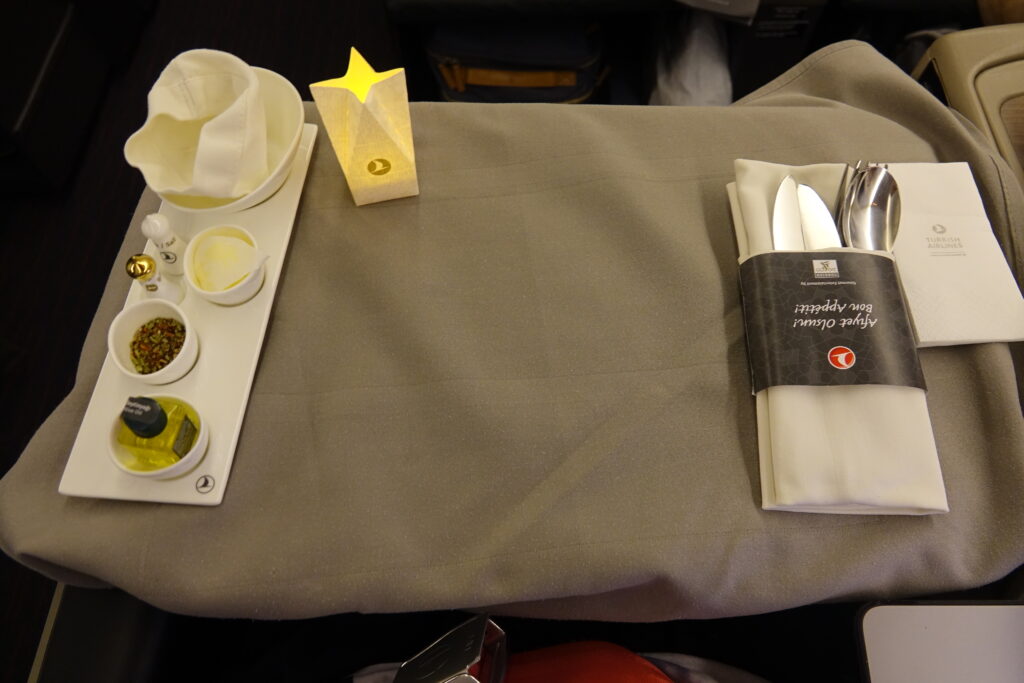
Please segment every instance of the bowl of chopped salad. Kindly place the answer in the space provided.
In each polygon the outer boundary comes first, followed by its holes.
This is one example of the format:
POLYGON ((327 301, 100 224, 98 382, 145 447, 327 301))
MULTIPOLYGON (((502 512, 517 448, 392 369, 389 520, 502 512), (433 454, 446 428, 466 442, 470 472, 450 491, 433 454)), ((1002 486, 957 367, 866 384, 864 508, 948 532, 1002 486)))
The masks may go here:
POLYGON ((145 299, 128 306, 115 317, 108 331, 108 351, 115 364, 123 374, 152 385, 171 383, 186 375, 195 364, 199 350, 198 336, 182 309, 170 301, 159 299, 145 299))

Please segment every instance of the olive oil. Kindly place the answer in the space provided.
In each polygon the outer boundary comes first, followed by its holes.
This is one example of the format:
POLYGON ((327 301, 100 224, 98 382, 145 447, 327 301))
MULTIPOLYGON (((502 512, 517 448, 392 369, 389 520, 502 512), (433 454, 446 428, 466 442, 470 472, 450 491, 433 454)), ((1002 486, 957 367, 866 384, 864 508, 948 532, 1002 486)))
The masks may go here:
POLYGON ((127 468, 139 471, 151 471, 164 468, 176 463, 192 449, 198 433, 199 416, 189 404, 165 397, 130 397, 122 410, 117 439, 133 456, 133 460, 122 461, 127 468))

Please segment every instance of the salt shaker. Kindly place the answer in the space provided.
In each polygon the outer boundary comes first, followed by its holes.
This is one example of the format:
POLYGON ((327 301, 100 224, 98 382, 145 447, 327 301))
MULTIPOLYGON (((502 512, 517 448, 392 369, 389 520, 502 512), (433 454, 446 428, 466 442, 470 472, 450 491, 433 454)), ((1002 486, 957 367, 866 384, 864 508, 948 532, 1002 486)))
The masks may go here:
POLYGON ((160 258, 162 274, 178 276, 183 274, 184 241, 171 228, 170 223, 167 217, 157 212, 146 216, 142 222, 141 229, 144 235, 156 246, 160 258))
POLYGON ((184 296, 184 290, 180 283, 168 278, 163 278, 158 270, 156 259, 146 254, 137 254, 130 257, 126 265, 126 270, 129 276, 138 282, 143 288, 146 296, 168 300, 174 303, 180 303, 184 296))

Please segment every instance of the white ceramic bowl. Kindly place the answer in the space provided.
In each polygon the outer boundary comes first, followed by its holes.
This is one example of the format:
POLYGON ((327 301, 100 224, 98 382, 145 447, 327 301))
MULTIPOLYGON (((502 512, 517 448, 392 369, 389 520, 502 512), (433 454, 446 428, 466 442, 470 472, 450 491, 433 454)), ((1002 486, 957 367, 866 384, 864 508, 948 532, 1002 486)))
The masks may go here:
POLYGON ((108 352, 118 369, 127 376, 152 385, 165 384, 176 381, 189 372, 196 362, 199 350, 198 335, 194 327, 180 307, 168 301, 160 299, 145 299, 128 306, 115 317, 108 330, 108 352), (142 374, 136 371, 131 360, 130 346, 135 333, 143 324, 160 317, 174 318, 185 326, 185 338, 182 348, 173 360, 161 369, 149 374, 142 374))
MULTIPOLYGON (((130 468, 127 464, 134 461, 134 457, 127 448, 118 441, 117 436, 121 426, 120 413, 115 417, 110 430, 108 446, 111 459, 119 469, 134 476, 155 479, 170 479, 180 476, 189 472, 197 466, 204 456, 209 444, 209 432, 208 421, 197 413, 199 423, 197 436, 191 449, 175 463, 163 468, 152 470, 139 470, 130 468)), ((177 396, 161 395, 148 396, 155 399, 168 398, 188 404, 189 402, 177 396)))
POLYGON ((200 232, 189 241, 184 257, 184 266, 185 278, 190 288, 203 298, 220 305, 237 305, 249 300, 258 292, 265 278, 266 267, 265 260, 245 278, 228 289, 215 291, 206 290, 201 287, 197 280, 194 263, 196 247, 204 238, 212 236, 227 236, 240 238, 253 247, 258 249, 258 243, 250 232, 237 225, 221 225, 208 228, 200 232))
POLYGON ((160 197, 181 211, 193 213, 220 212, 236 212, 256 205, 272 196, 283 184, 289 173, 301 137, 305 117, 302 99, 295 87, 284 77, 274 72, 257 67, 253 67, 258 79, 264 103, 267 126, 267 140, 268 166, 271 170, 264 182, 248 194, 234 198, 221 198, 165 193, 160 193, 160 197))

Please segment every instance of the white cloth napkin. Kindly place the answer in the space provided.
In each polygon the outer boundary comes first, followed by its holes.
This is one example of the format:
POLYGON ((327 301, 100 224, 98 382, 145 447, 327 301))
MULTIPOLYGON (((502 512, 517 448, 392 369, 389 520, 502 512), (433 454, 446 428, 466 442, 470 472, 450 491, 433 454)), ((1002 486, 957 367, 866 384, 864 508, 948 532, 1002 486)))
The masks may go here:
MULTIPOLYGON (((913 387, 879 385, 836 386, 772 386, 755 394, 763 509, 846 514, 888 514, 919 515, 949 511, 924 391, 913 387)), ((748 160, 735 161, 736 181, 727 186, 741 262, 750 256, 772 250, 771 216, 775 194, 781 180, 787 175, 814 188, 828 203, 835 199, 846 167, 843 163, 795 167, 748 160)))
POLYGON ((145 124, 126 141, 124 152, 128 163, 142 172, 149 187, 157 192, 223 198, 242 197, 260 185, 269 174, 267 155, 267 131, 264 105, 256 72, 238 57, 217 50, 197 49, 181 53, 167 65, 148 94, 148 115, 145 124))

